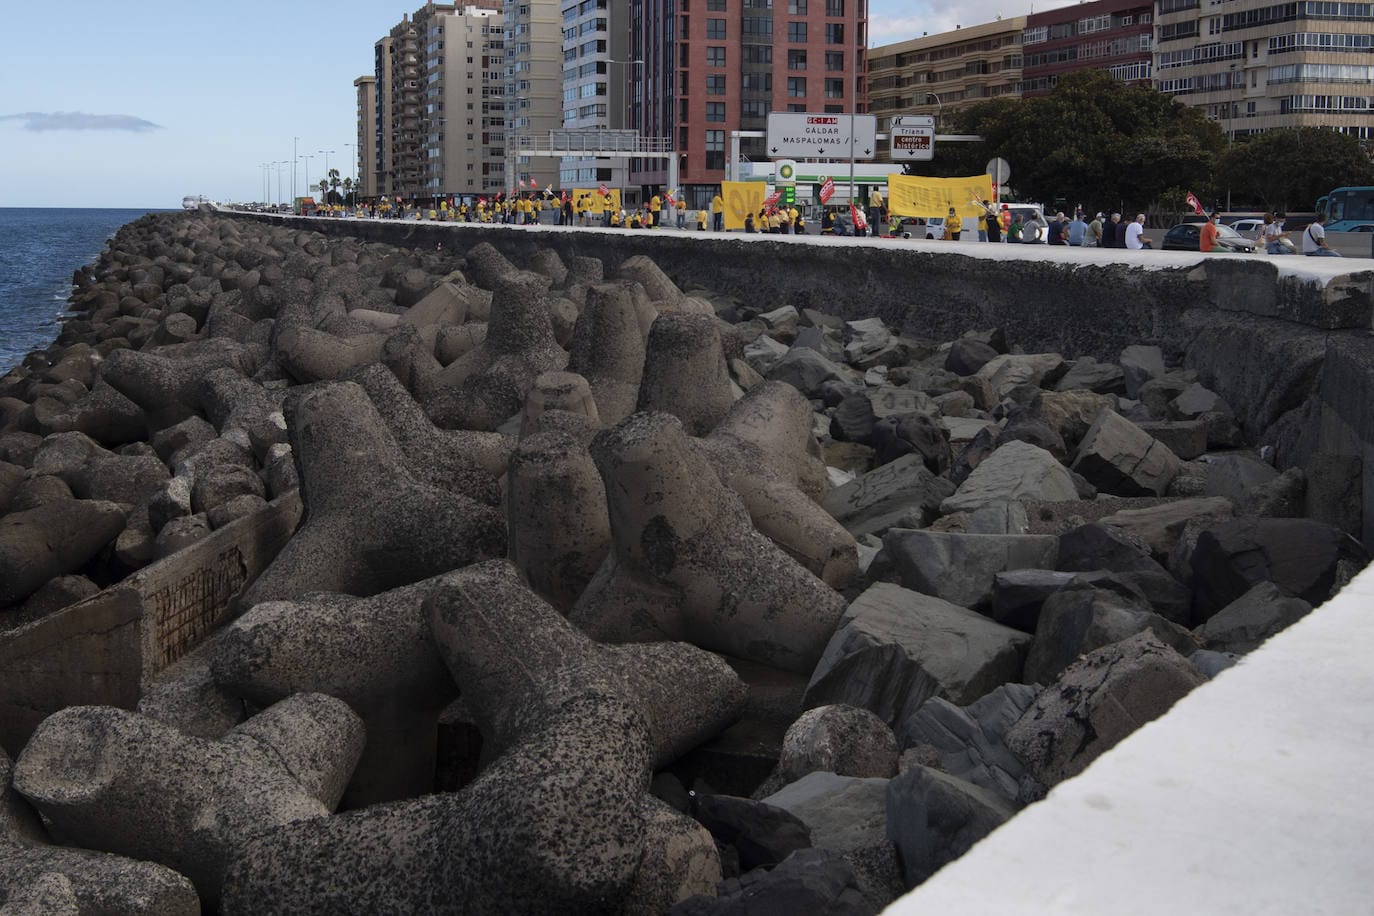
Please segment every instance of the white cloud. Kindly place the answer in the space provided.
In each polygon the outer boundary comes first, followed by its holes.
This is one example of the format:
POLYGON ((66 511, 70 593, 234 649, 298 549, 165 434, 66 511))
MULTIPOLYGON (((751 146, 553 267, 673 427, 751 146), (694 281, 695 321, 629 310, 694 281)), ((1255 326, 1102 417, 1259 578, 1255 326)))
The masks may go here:
POLYGON ((126 115, 99 115, 80 112, 26 112, 0 116, 0 121, 11 120, 22 121, 25 130, 36 132, 58 130, 120 130, 137 132, 160 129, 161 126, 138 117, 126 115))

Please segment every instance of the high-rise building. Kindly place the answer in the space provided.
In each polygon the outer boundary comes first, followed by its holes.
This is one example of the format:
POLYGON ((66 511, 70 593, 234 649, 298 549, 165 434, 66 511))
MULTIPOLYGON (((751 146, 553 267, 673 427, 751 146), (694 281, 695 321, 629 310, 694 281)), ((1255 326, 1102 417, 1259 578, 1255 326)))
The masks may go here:
MULTIPOLYGON (((566 129, 625 129, 627 120, 627 87, 640 76, 640 63, 627 58, 629 36, 626 28, 627 0, 562 0, 562 126, 566 129)), ((628 183, 628 159, 570 158, 562 160, 559 170, 559 184, 564 188, 606 185, 623 189, 628 183)))
POLYGON ((1103 69, 1125 84, 1152 85, 1154 0, 1095 0, 1090 2, 1028 15, 1022 41, 1023 63, 1021 94, 1026 97, 1049 95, 1063 74, 1084 69, 1103 69))
POLYGON ((375 134, 377 119, 376 104, 377 100, 376 77, 364 75, 355 79, 357 128, 356 143, 357 162, 353 164, 357 185, 353 191, 360 196, 370 198, 378 194, 376 179, 377 165, 376 161, 377 149, 375 134))
MULTIPOLYGON (((370 160, 359 155, 364 166, 371 164, 371 193, 415 199, 493 194, 504 188, 504 31, 499 0, 481 0, 465 6, 429 3, 401 21, 375 45, 373 84, 376 98, 370 109, 359 100, 359 149, 372 149, 370 160)), ((356 81, 361 95, 366 77, 356 81)))
POLYGON ((557 182, 559 166, 555 158, 520 153, 521 147, 548 146, 549 131, 562 128, 563 56, 562 15, 560 0, 506 0, 504 14, 505 39, 505 76, 506 190, 513 192, 536 183, 539 188, 548 188, 557 182))
MULTIPOLYGON (((630 59, 643 62, 642 79, 632 81, 628 123, 645 137, 660 139, 676 152, 680 183, 692 207, 706 204, 725 175, 731 131, 765 131, 770 111, 867 112, 868 88, 865 81, 867 0, 776 0, 717 0, 629 0, 630 59)), ((633 161, 630 180, 647 191, 663 188, 668 179, 668 168, 660 158, 633 161)), ((743 159, 766 162, 765 137, 741 139, 740 152, 743 159)))
POLYGON ((894 116, 925 115, 935 116, 937 132, 951 132, 947 118, 955 111, 983 100, 1008 95, 1019 96, 1022 76, 1022 37, 1028 18, 1019 16, 966 27, 870 49, 869 95, 872 111, 878 118, 878 131, 887 131, 894 116))
POLYGON ((1305 0, 1275 3, 1264 0, 1233 0, 1222 5, 1213 0, 1159 0, 1156 24, 1156 52, 1154 74, 1157 88, 1192 106, 1200 107, 1233 138, 1275 128, 1308 126, 1332 128, 1368 141, 1374 136, 1374 4, 1305 0))

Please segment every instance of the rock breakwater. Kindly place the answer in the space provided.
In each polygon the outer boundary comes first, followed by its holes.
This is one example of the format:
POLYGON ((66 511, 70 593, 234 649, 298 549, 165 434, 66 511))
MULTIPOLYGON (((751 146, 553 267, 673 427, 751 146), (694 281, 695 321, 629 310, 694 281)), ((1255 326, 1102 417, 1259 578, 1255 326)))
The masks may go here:
MULTIPOLYGON (((266 514, 297 492, 304 519, 262 573, 235 584, 229 623, 152 683, 135 712, 94 702, 57 711, 0 757, 0 905, 37 900, 129 911, 333 911, 737 913, 747 900, 787 901, 798 911, 875 912, 1333 592, 1366 562, 1350 468, 1335 460, 1281 473, 1246 445, 1247 416, 1156 345, 1090 355, 1023 351, 1003 329, 975 328, 946 340, 872 314, 845 319, 760 289, 746 299, 678 281, 648 256, 604 261, 543 248, 515 259, 485 242, 463 251, 408 248, 205 214, 173 214, 131 223, 76 281, 73 312, 57 343, 0 380, 0 636, 10 635, 266 514)), ((17 671, 40 664, 13 638, 0 656, 17 671)))

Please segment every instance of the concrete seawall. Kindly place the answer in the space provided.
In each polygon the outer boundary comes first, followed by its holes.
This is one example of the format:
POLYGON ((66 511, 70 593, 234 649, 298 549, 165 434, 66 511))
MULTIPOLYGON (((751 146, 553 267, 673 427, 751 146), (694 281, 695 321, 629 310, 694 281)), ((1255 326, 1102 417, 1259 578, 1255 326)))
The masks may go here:
POLYGON ((463 250, 486 240, 519 265, 538 249, 553 248, 564 259, 579 256, 600 258, 609 272, 633 255, 648 255, 683 288, 701 287, 749 301, 809 307, 855 319, 876 316, 912 337, 947 339, 971 328, 999 326, 1025 350, 1114 359, 1127 344, 1152 343, 1191 369, 1233 405, 1250 440, 1275 447, 1278 466, 1310 468, 1330 455, 1341 456, 1361 480, 1354 491, 1363 509, 1362 540, 1374 544, 1374 415, 1367 406, 1374 387, 1374 259, 1232 256, 895 240, 485 225, 401 221, 274 217, 230 213, 243 219, 269 219, 309 231, 417 247, 463 250))

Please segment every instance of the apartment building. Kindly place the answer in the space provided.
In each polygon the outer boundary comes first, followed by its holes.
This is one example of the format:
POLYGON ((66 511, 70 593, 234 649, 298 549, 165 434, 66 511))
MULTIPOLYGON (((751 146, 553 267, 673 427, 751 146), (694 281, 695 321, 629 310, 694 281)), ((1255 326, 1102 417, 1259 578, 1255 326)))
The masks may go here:
POLYGON ((1063 74, 1084 69, 1103 69, 1125 84, 1152 85, 1154 0, 1095 0, 1091 2, 1028 15, 1022 40, 1023 68, 1020 93, 1025 97, 1049 95, 1063 74))
POLYGON ((1363 140, 1374 140, 1374 3, 1335 2, 1328 0, 1274 3, 1269 0, 1158 0, 1154 75, 1156 87, 1189 105, 1200 107, 1233 138, 1276 128, 1308 126, 1333 128, 1363 140))
MULTIPOLYGON (((627 0, 564 0, 562 11, 562 126, 566 129, 626 129, 629 85, 640 78, 639 63, 628 58, 629 34, 625 26, 628 7, 627 0)), ((565 158, 559 166, 559 186, 566 188, 601 184, 621 188, 628 184, 628 159, 565 158)))
POLYGON ((376 104, 377 100, 376 77, 365 75, 354 80, 356 99, 356 147, 357 161, 353 165, 357 183, 355 193, 364 197, 373 197, 377 195, 377 146, 375 140, 377 119, 376 104))
POLYGON ((520 153, 521 147, 547 146, 549 131, 562 127, 563 57, 562 8, 559 0, 506 0, 504 13, 505 45, 505 126, 507 141, 506 191, 513 192, 524 186, 552 187, 557 181, 559 167, 557 159, 520 153))
MULTIPOLYGON (((866 75, 867 0, 629 0, 629 59, 642 62, 643 79, 631 83, 628 125, 648 138, 659 140, 676 152, 679 180, 691 206, 704 206, 724 178, 730 131, 765 131, 770 111, 867 112, 866 75)), ((630 180, 646 193, 666 185, 669 168, 661 158, 632 161, 630 180)), ((764 137, 741 140, 741 155, 745 160, 768 161, 764 137)))
MULTIPOLYGON (((1023 63, 1022 40, 1028 17, 1018 16, 972 26, 961 26, 952 31, 873 48, 869 53, 869 102, 881 133, 889 129, 893 116, 914 115, 934 115, 938 132, 950 132, 949 115, 958 110, 985 99, 1019 94, 1023 63)), ((884 156, 888 152, 880 142, 884 156)))
POLYGON ((374 47, 374 101, 369 108, 361 98, 367 78, 359 78, 359 149, 372 151, 364 165, 370 166, 371 185, 364 181, 366 196, 381 194, 415 199, 493 194, 503 189, 505 177, 504 112, 504 31, 499 0, 479 0, 474 6, 428 3, 393 27, 374 47))

